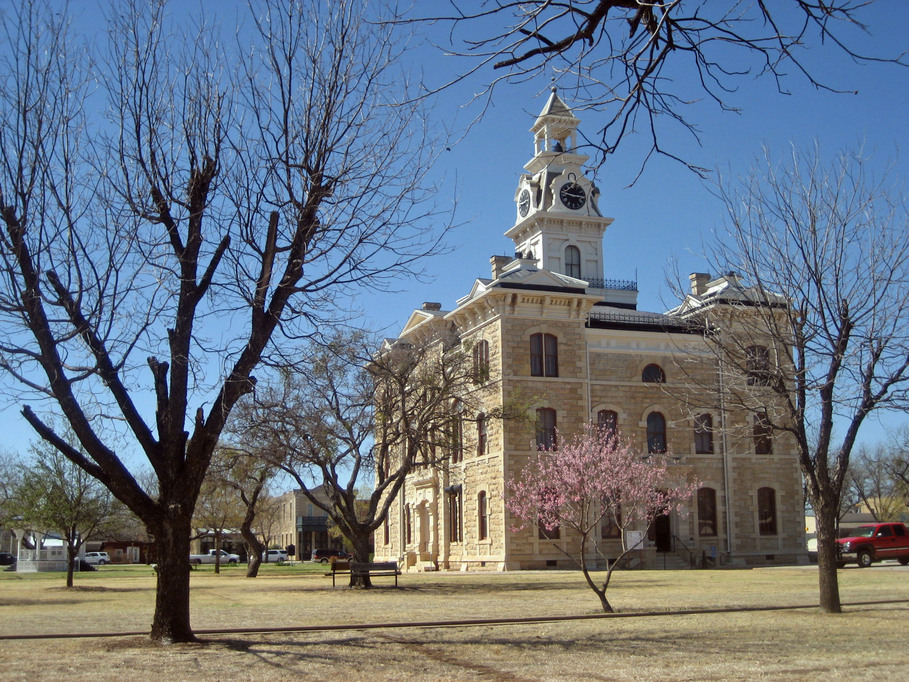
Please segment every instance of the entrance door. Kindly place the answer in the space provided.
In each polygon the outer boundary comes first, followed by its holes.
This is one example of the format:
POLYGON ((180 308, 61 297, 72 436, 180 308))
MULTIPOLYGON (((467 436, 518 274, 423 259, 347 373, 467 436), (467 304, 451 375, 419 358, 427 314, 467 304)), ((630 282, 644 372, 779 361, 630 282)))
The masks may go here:
POLYGON ((671 552, 671 528, 669 515, 665 514, 659 514, 654 519, 653 523, 654 541, 657 552, 671 552))

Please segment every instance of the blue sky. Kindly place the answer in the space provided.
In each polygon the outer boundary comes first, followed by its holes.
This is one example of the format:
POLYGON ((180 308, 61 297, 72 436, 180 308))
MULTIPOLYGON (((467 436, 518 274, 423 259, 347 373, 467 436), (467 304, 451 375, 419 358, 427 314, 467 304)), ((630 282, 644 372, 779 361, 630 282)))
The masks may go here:
MULTIPOLYGON (((780 95, 771 79, 740 78, 738 91, 729 95, 728 103, 743 109, 741 114, 725 112, 706 99, 689 107, 690 118, 701 131, 701 145, 677 128, 667 128, 662 143, 690 162, 735 176, 745 173, 766 146, 777 159, 787 154, 791 144, 803 147, 816 142, 830 155, 842 148, 863 146, 879 167, 893 162, 902 178, 909 178, 906 114, 909 109, 909 69, 877 64, 855 64, 830 48, 808 52, 804 57, 816 78, 834 87, 857 90, 857 94, 836 94, 812 88, 805 78, 795 73, 783 83, 792 94, 780 95)), ((514 191, 520 173, 534 150, 529 128, 546 101, 551 83, 550 74, 525 83, 499 86, 485 116, 442 156, 436 170, 439 201, 456 205, 455 221, 463 225, 451 236, 452 253, 433 258, 425 264, 433 279, 428 282, 401 281, 397 292, 359 296, 350 307, 365 309, 364 320, 390 337, 398 333, 413 309, 425 301, 439 301, 447 311, 468 291, 475 277, 489 277, 489 256, 513 252, 513 244, 502 235, 515 221, 514 191)), ((605 277, 638 280, 640 309, 662 311, 674 305, 665 282, 667 270, 675 260, 682 275, 706 269, 701 244, 722 221, 721 205, 710 193, 708 184, 675 160, 653 157, 633 186, 649 142, 643 136, 626 138, 619 150, 594 173, 603 212, 615 219, 604 237, 605 277)), ((867 36, 861 37, 859 47, 889 54, 909 50, 909 4, 903 0, 887 0, 878 4, 867 36)), ((466 105, 492 73, 483 71, 440 94, 433 107, 439 128, 462 130, 478 111, 466 105)), ((425 44, 417 52, 425 80, 435 84, 466 67, 466 63, 425 44)), ((16 404, 5 403, 0 416, 7 425, 7 447, 23 449, 31 434, 16 404)), ((577 109, 582 130, 593 136, 608 113, 577 109)), ((203 4, 209 13, 217 12, 227 26, 233 23, 237 3, 203 4)), ((862 435, 866 442, 882 440, 884 431, 873 422, 862 435)), ((90 32, 97 15, 88 9, 81 20, 90 32)), ((175 2, 175 12, 195 4, 175 2)), ((583 105, 565 95, 568 106, 583 105)), ((899 417, 887 417, 887 424, 898 423, 899 417)), ((92 8, 93 2, 70 7, 92 8)))

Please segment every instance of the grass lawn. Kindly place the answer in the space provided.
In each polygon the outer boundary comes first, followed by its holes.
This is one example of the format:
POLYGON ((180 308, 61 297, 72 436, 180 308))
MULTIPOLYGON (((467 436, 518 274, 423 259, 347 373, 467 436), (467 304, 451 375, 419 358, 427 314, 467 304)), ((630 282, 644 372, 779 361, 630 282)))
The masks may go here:
MULTIPOLYGON (((909 678, 909 649, 905 644, 909 612, 909 567, 885 564, 866 569, 848 568, 838 572, 845 614, 824 616, 815 609, 697 614, 684 611, 705 608, 803 605, 817 603, 817 575, 814 567, 701 571, 634 571, 615 574, 609 596, 622 617, 649 612, 657 615, 525 624, 293 633, 206 635, 204 644, 156 647, 143 636, 74 639, 0 640, 0 666, 6 678, 135 679, 153 676, 169 679, 247 679, 291 675, 305 679, 573 679, 732 679, 909 678), (847 606, 874 600, 901 600, 896 604, 847 606)), ((326 624, 402 623, 466 619, 598 614, 598 602, 578 571, 404 574, 395 590, 392 578, 375 578, 375 590, 333 589, 322 565, 300 564, 293 566, 265 566, 257 579, 245 579, 245 567, 223 567, 219 576, 208 565, 191 574, 193 626, 198 629, 315 626, 326 624)), ((150 567, 106 567, 76 576, 76 589, 65 590, 63 574, 24 574, 0 572, 0 635, 148 631, 153 611, 155 576, 150 567)))

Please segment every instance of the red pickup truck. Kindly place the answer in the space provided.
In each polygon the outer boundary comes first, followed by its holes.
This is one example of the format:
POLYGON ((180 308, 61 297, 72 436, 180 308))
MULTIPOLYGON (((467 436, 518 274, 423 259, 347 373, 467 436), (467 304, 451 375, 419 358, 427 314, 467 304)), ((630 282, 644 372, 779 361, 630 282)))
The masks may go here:
POLYGON ((846 537, 838 539, 838 567, 842 568, 847 563, 854 561, 861 567, 869 567, 872 563, 888 559, 897 559, 901 565, 909 565, 909 534, 905 525, 901 523, 877 523, 857 527, 846 537))

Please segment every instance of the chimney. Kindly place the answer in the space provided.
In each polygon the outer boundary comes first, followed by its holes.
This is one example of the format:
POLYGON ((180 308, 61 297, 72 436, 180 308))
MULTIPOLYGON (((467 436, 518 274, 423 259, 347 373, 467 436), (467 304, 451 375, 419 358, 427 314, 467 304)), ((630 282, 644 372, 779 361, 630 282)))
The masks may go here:
POLYGON ((437 302, 423 302, 422 306, 422 310, 427 311, 441 311, 441 303, 437 302))
POLYGON ((691 288, 691 293, 696 296, 701 296, 706 293, 707 285, 710 279, 710 275, 706 273, 692 273, 689 277, 691 288))
POLYGON ((490 258, 490 262, 492 267, 492 278, 497 280, 500 276, 505 266, 513 260, 512 257, 503 255, 495 255, 490 258))

